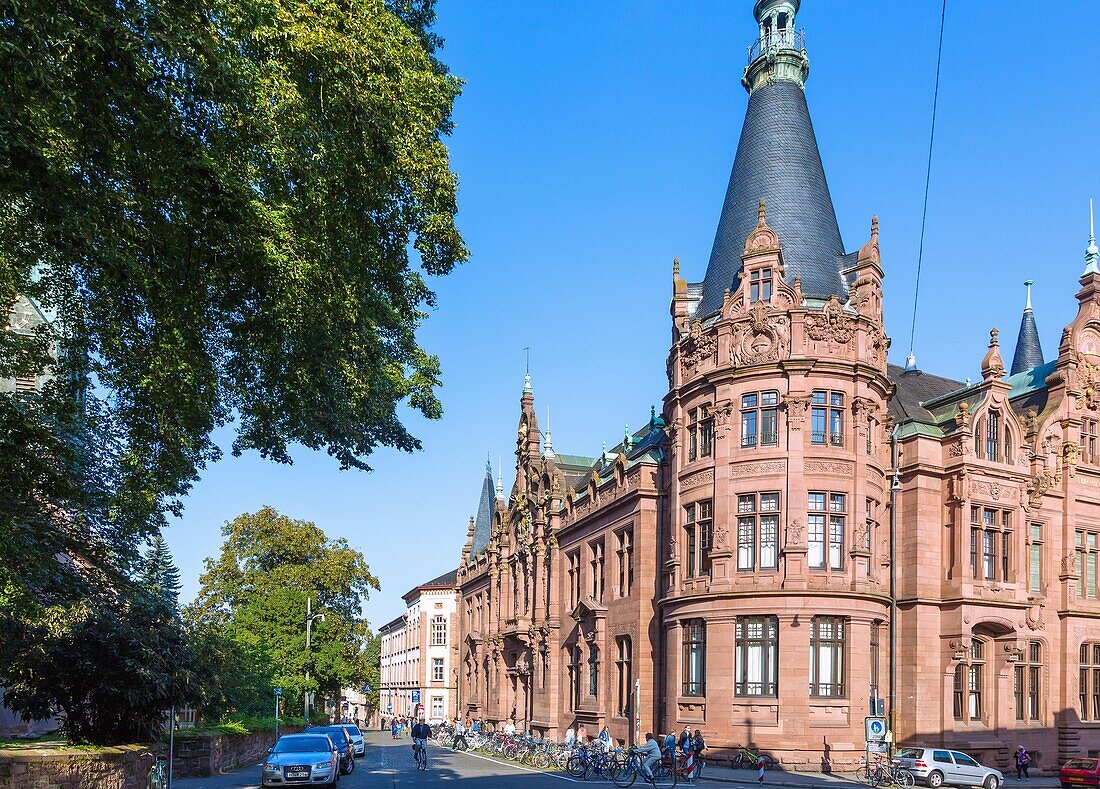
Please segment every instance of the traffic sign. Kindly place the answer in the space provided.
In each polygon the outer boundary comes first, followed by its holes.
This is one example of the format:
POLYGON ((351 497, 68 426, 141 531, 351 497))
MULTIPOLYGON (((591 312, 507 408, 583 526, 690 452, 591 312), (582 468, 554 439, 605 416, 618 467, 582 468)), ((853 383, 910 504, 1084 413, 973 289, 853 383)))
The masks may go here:
POLYGON ((869 742, 882 742, 886 739, 887 729, 888 727, 886 718, 877 716, 869 716, 865 718, 865 739, 869 742))
POLYGON ((412 703, 417 704, 421 703, 421 694, 420 690, 412 690, 411 693, 411 699, 412 703))
POLYGON ((281 687, 278 687, 274 688, 274 694, 277 696, 281 696, 283 695, 283 691, 281 687))

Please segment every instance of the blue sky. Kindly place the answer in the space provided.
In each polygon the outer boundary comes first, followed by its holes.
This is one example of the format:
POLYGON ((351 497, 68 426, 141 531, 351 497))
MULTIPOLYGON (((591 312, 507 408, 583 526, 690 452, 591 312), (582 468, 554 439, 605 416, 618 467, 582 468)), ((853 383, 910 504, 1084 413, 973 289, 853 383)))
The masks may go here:
MULTIPOLYGON (((226 459, 206 470, 167 536, 181 570, 184 600, 194 597, 203 558, 219 551, 223 522, 267 504, 345 538, 362 550, 384 587, 364 607, 375 626, 400 613, 404 592, 456 565, 479 494, 486 457, 504 457, 508 485, 526 346, 531 346, 531 368, 540 420, 550 406, 556 451, 591 455, 645 421, 666 390, 671 260, 679 255, 688 280, 702 280, 748 99, 739 79, 755 31, 750 2, 466 2, 438 0, 443 59, 468 83, 456 106, 451 161, 461 180, 459 224, 471 251, 471 262, 434 283, 439 303, 419 334, 423 345, 442 359, 442 421, 407 420, 424 445, 422 453, 377 452, 374 473, 341 472, 328 456, 300 450, 289 468, 247 456, 226 459)), ((976 377, 991 326, 1001 327, 1005 360, 1011 359, 1024 297, 1023 279, 1034 278, 1036 316, 1048 360, 1072 315, 1088 232, 1088 197, 1100 197, 1096 57, 1100 3, 1055 10, 1045 3, 949 0, 916 343, 917 358, 926 371, 957 378, 976 377)), ((908 347, 940 7, 939 0, 876 3, 805 0, 797 23, 806 29, 811 68, 808 98, 845 245, 854 251, 867 239, 872 213, 880 216, 891 361, 902 363, 908 347)))

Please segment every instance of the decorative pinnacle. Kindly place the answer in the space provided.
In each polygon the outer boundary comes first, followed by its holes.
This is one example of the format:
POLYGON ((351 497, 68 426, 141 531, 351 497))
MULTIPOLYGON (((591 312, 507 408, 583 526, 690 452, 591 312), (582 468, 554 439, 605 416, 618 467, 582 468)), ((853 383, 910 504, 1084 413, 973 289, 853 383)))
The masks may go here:
POLYGON ((758 210, 758 226, 764 226, 766 223, 766 202, 762 197, 759 201, 758 210))
POLYGON ((1026 297, 1025 312, 1029 312, 1033 311, 1031 299, 1031 288, 1034 283, 1033 280, 1028 280, 1024 282, 1026 289, 1027 296, 1026 297))
POLYGON ((673 273, 674 279, 679 276, 680 268, 680 262, 678 256, 674 257, 673 264, 673 273))
POLYGON ((502 479, 503 475, 502 470, 502 458, 498 457, 498 476, 496 482, 496 496, 498 500, 504 500, 504 492, 502 479))
POLYGON ((554 452, 552 443, 552 439, 550 427, 550 409, 548 405, 547 410, 547 429, 545 433, 544 451, 543 454, 544 458, 550 458, 554 457, 554 452))
POLYGON ((524 394, 533 394, 533 389, 531 381, 531 377, 529 373, 527 373, 524 378, 524 382, 523 391, 524 394))
POLYGON ((879 231, 879 220, 877 215, 873 215, 871 225, 871 234, 872 238, 877 238, 879 231))
POLYGON ((999 329, 995 328, 990 330, 990 338, 989 347, 991 348, 999 346, 999 329))
POLYGON ((1097 248, 1094 231, 1093 206, 1093 201, 1090 197, 1090 230, 1089 243, 1086 250, 1086 265, 1084 275, 1100 273, 1100 249, 1097 248))

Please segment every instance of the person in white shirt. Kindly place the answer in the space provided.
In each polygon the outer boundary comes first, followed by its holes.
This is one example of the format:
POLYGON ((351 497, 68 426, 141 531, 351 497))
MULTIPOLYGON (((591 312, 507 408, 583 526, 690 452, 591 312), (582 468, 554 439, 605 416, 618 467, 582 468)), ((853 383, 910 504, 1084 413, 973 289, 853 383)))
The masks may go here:
POLYGON ((566 731, 565 736, 565 743, 570 749, 574 746, 576 739, 574 730, 571 725, 566 731))
POLYGON ((514 723, 511 719, 504 725, 503 730, 505 735, 512 736, 516 734, 516 728, 514 723))

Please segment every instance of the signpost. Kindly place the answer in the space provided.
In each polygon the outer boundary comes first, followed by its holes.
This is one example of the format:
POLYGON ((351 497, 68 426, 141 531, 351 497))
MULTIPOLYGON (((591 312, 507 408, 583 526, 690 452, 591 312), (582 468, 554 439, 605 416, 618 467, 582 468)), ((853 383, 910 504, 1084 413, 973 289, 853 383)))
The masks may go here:
POLYGON ((281 687, 274 687, 275 705, 275 736, 277 741, 279 737, 279 714, 280 700, 283 692, 281 687))

